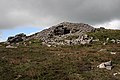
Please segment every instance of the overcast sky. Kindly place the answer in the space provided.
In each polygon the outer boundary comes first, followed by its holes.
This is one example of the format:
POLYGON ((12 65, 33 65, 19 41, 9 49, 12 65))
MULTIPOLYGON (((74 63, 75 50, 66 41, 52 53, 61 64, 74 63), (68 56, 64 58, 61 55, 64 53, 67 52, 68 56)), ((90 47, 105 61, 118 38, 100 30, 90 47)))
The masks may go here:
POLYGON ((120 0, 0 0, 0 30, 13 29, 20 27, 23 27, 24 30, 25 26, 33 26, 33 28, 37 28, 41 27, 43 28, 51 26, 59 23, 65 21, 76 22, 80 22, 87 23, 94 26, 94 27, 98 27, 103 26, 107 28, 119 29, 120 27, 120 0))

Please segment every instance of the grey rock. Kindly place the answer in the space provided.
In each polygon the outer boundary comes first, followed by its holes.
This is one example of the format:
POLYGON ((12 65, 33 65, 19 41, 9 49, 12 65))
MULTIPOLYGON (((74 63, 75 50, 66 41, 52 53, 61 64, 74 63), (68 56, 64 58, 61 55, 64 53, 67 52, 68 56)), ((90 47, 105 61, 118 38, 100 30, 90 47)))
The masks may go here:
POLYGON ((117 41, 114 39, 112 39, 111 42, 114 43, 117 41))
POLYGON ((61 23, 57 25, 51 27, 40 32, 39 32, 32 36, 33 38, 37 38, 43 40, 41 41, 46 41, 47 39, 56 37, 57 36, 61 37, 63 35, 81 35, 86 32, 90 32, 95 30, 96 29, 91 26, 87 24, 81 23, 76 23, 64 22, 62 23, 61 23))
POLYGON ((58 24, 47 29, 41 31, 32 35, 28 36, 27 36, 24 34, 19 34, 12 37, 9 37, 7 41, 7 42, 12 43, 17 43, 21 41, 28 41, 32 39, 38 39, 42 41, 43 43, 44 41, 46 45, 47 44, 54 46, 52 45, 70 45, 74 44, 72 45, 81 44, 89 44, 91 41, 92 40, 88 37, 89 36, 84 33, 89 32, 95 31, 95 28, 87 24, 81 23, 75 23, 65 22, 61 22, 63 23, 58 24), (70 37, 73 39, 68 39, 66 38, 70 37), (69 41, 64 41, 66 40, 71 40, 69 41))
POLYGON ((111 66, 112 65, 112 61, 109 61, 104 63, 106 67, 107 66, 111 66))
POLYGON ((114 76, 119 75, 120 75, 120 72, 117 72, 113 74, 114 76))
POLYGON ((98 39, 94 39, 91 41, 96 42, 101 41, 98 39))
POLYGON ((112 70, 112 66, 106 66, 105 68, 108 70, 112 70))
POLYGON ((107 49, 101 49, 97 52, 102 52, 107 51, 107 49))
POLYGON ((105 68, 106 67, 104 63, 102 63, 96 67, 100 68, 105 68))
POLYGON ((120 42, 120 40, 118 39, 116 41, 118 45, 120 42))
POLYGON ((108 42, 110 38, 108 38, 107 37, 106 42, 108 42))
POLYGON ((7 46, 5 47, 7 48, 17 48, 17 47, 9 45, 7 46))
POLYGON ((25 41, 26 37, 27 36, 23 33, 19 34, 18 34, 14 36, 10 37, 8 37, 7 42, 11 43, 15 43, 23 41, 25 41))
POLYGON ((112 70, 112 61, 107 61, 109 62, 104 62, 97 66, 99 68, 104 68, 108 70, 112 70))
POLYGON ((109 53, 115 55, 117 52, 111 52, 109 53))

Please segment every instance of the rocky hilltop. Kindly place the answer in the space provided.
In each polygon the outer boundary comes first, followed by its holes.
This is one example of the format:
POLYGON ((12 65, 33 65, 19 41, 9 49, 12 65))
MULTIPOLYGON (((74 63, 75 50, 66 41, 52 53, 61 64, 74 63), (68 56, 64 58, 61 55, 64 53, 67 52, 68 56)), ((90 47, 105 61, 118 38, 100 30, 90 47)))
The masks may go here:
POLYGON ((28 37, 28 41, 30 39, 37 39, 35 38, 39 39, 48 44, 52 44, 59 45, 69 44, 73 43, 73 44, 75 43, 75 39, 79 39, 78 38, 80 39, 83 35, 84 34, 87 32, 90 32, 95 31, 95 28, 87 24, 81 23, 73 23, 67 22, 63 22, 61 23, 56 25, 42 31, 32 35, 28 37))
MULTIPOLYGON (((90 32, 95 31, 95 28, 87 24, 81 23, 73 23, 67 22, 63 22, 61 23, 56 25, 42 31, 34 34, 30 36, 25 36, 24 38, 26 38, 26 40, 37 39, 41 40, 42 41, 46 44, 53 44, 57 45, 70 44, 72 43, 75 44, 76 40, 77 39, 81 40, 79 39, 82 38, 83 34, 87 33, 85 32, 90 32)), ((24 36, 21 36, 22 38, 20 38, 20 35, 18 38, 14 37, 9 37, 7 41, 10 42, 14 42, 14 41, 16 42, 23 41, 23 40, 21 40, 23 37, 24 36)), ((25 39, 24 40, 25 41, 25 39)))
POLYGON ((33 37, 39 38, 44 41, 45 40, 48 38, 53 38, 51 37, 59 36, 59 37, 63 35, 80 35, 86 32, 90 32, 95 30, 96 29, 91 26, 87 24, 81 23, 73 23, 67 22, 63 22, 61 23, 56 25, 42 31, 37 33, 38 34, 33 36, 33 37))

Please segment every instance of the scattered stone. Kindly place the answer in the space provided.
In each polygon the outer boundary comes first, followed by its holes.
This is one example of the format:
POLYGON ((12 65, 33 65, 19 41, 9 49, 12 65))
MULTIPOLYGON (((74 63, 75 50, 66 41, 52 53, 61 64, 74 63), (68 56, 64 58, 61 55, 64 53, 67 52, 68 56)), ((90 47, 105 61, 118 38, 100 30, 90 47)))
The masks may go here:
POLYGON ((98 40, 100 39, 94 39, 91 41, 96 42, 100 41, 98 40))
POLYGON ((103 63, 102 63, 96 67, 100 68, 105 68, 105 64, 103 63))
POLYGON ((110 54, 114 54, 114 55, 118 52, 110 52, 110 54))
POLYGON ((58 54, 59 57, 61 54, 58 54))
POLYGON ((114 43, 116 42, 115 39, 112 39, 111 42, 114 43))
POLYGON ((115 73, 113 75, 115 76, 119 73, 115 73))
POLYGON ((65 40, 65 44, 66 42, 69 46, 71 44, 71 40, 65 40))
POLYGON ((42 42, 42 45, 46 45, 46 43, 44 42, 42 42))
POLYGON ((120 40, 117 39, 116 41, 118 45, 120 42, 120 40))
POLYGON ((111 70, 112 68, 112 61, 109 61, 107 62, 102 63, 96 67, 100 68, 106 68, 107 70, 111 70))
POLYGON ((5 59, 5 56, 1 58, 1 59, 5 59))
POLYGON ((109 40, 109 38, 107 38, 106 41, 107 43, 109 40))
POLYGON ((82 37, 83 39, 80 40, 80 44, 84 44, 82 45, 86 44, 90 44, 91 41, 92 43, 93 37, 89 38, 88 37, 86 34, 85 37, 84 36, 82 37))
POLYGON ((16 42, 16 46, 19 46, 21 44, 17 43, 16 42))
POLYGON ((106 42, 104 42, 103 45, 106 45, 106 42))
POLYGON ((14 79, 17 80, 23 76, 21 75, 16 75, 18 76, 14 79))
POLYGON ((106 51, 106 49, 101 49, 97 52, 101 52, 106 51))
POLYGON ((79 43, 85 45, 87 42, 86 41, 82 41, 79 43))
POLYGON ((86 33, 84 36, 84 39, 88 39, 88 35, 86 33))
POLYGON ((51 45, 47 44, 48 47, 51 47, 51 45))
POLYGON ((119 75, 120 75, 120 72, 115 73, 113 74, 114 76, 119 75))
POLYGON ((7 46, 5 47, 7 48, 17 48, 17 47, 9 45, 7 46))
POLYGON ((29 40, 29 44, 32 44, 31 40, 30 42, 29 40))

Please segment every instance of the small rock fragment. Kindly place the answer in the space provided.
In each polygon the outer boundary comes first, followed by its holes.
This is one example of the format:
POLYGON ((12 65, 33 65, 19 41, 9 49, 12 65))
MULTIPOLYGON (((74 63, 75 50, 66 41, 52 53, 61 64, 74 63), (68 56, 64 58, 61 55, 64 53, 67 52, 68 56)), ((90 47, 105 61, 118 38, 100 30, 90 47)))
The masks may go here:
POLYGON ((115 76, 119 74, 120 74, 120 72, 115 73, 113 75, 115 76))
POLYGON ((9 45, 7 46, 5 47, 7 48, 17 48, 17 47, 9 45))
POLYGON ((110 52, 110 54, 114 54, 115 56, 116 52, 110 52))
POLYGON ((97 52, 101 52, 106 51, 106 49, 101 49, 97 52))

